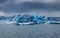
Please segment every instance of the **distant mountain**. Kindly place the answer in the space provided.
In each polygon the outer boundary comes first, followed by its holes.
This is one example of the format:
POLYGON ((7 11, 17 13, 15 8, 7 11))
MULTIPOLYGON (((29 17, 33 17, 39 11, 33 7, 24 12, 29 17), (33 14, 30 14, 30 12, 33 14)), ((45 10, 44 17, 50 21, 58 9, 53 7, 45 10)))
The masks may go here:
POLYGON ((8 17, 6 16, 0 16, 0 20, 12 20, 15 16, 8 17))
POLYGON ((5 17, 4 16, 0 16, 0 20, 5 20, 5 17))

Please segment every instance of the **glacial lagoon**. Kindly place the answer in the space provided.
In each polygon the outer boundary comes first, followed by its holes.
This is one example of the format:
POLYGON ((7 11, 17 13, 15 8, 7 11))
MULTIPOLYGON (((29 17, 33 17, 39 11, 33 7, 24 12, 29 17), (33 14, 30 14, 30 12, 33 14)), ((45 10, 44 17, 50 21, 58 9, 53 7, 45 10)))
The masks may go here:
POLYGON ((44 24, 32 25, 19 25, 19 26, 11 24, 9 25, 4 24, 6 25, 0 24, 0 38, 60 38, 60 25, 58 24, 44 24))

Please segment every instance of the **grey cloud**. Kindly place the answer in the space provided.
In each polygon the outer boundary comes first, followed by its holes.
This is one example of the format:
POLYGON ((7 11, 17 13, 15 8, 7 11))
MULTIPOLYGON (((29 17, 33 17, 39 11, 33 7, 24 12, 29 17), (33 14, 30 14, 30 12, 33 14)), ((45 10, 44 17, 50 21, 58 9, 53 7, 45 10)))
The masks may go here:
POLYGON ((51 4, 56 3, 54 4, 59 3, 60 3, 60 0, 0 0, 0 6, 3 5, 14 5, 24 2, 37 2, 48 3, 53 3, 51 4))
POLYGON ((8 0, 0 0, 0 3, 3 3, 7 1, 8 0))
MULTIPOLYGON (((54 0, 50 2, 49 2, 46 0, 45 1, 45 2, 42 0, 18 0, 20 1, 14 0, 8 0, 4 2, 2 2, 2 5, 0 2, 0 11, 4 11, 5 14, 5 12, 9 14, 10 13, 14 13, 12 14, 19 13, 31 13, 31 14, 34 13, 33 14, 37 13, 37 14, 49 16, 48 15, 50 16, 55 16, 57 14, 60 14, 60 12, 57 11, 60 11, 60 2, 59 4, 60 1, 59 0, 55 0, 54 2, 54 0), (34 2, 33 3, 33 1, 34 1, 34 2), (36 1, 37 1, 37 2, 36 3, 36 1), (39 1, 39 2, 38 3, 38 1, 39 1), (55 1, 56 1, 56 2, 55 3, 55 1), (46 4, 46 2, 47 2, 47 3, 46 4), (42 10, 42 11, 41 12, 41 10, 42 10), (55 11, 57 12, 54 12, 55 11), (46 14, 44 14, 44 13, 45 13, 46 14), (54 14, 55 15, 53 15, 53 14, 54 14), (33 11, 33 12, 32 12, 32 11, 33 11)), ((60 15, 58 15, 58 16, 59 16, 60 15)))
POLYGON ((38 2, 40 3, 34 2, 25 2, 21 3, 18 3, 20 4, 10 6, 10 5, 5 6, 0 8, 0 10, 8 11, 12 11, 23 12, 35 10, 39 9, 37 10, 49 10, 56 11, 60 11, 60 4, 54 4, 46 3, 38 2))
POLYGON ((27 1, 30 2, 28 1, 33 2, 38 2, 49 3, 56 3, 60 2, 60 0, 15 0, 16 3, 25 2, 27 1))
MULTIPOLYGON (((6 3, 1 6, 0 4, 0 11, 11 12, 29 12, 35 10, 41 10, 54 11, 60 11, 60 4, 58 3, 59 4, 53 3, 49 3, 37 2, 31 2, 32 0, 31 1, 27 0, 29 1, 25 0, 26 1, 27 2, 21 2, 17 4, 14 2, 17 2, 17 0, 13 1, 15 0, 8 0, 6 3)), ((24 1, 24 0, 21 0, 19 1, 24 1)), ((43 1, 41 0, 39 0, 39 1, 43 1)), ((34 0, 36 1, 38 1, 36 0, 34 0)), ((48 0, 46 0, 46 1, 47 1, 48 0)))
POLYGON ((12 3, 17 4, 23 2, 38 2, 49 3, 56 3, 60 2, 60 0, 0 0, 0 3, 3 3, 7 1, 8 2, 14 4, 12 3))

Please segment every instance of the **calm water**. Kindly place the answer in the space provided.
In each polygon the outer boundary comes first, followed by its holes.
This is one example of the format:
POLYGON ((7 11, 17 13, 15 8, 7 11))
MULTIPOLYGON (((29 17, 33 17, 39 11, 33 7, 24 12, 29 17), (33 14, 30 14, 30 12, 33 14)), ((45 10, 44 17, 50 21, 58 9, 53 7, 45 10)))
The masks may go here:
POLYGON ((52 24, 54 25, 50 24, 42 25, 44 24, 40 25, 22 25, 18 26, 14 25, 0 25, 0 38, 60 38, 60 25, 56 25, 52 24))

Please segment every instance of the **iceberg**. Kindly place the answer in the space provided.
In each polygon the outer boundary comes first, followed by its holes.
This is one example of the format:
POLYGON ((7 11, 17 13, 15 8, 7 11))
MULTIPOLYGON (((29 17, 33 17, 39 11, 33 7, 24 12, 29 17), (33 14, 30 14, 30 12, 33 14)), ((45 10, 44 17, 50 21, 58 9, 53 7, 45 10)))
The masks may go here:
POLYGON ((39 16, 35 15, 31 16, 33 15, 18 15, 11 21, 15 21, 17 25, 18 23, 18 25, 21 24, 44 24, 46 22, 46 18, 43 16, 39 16))
POLYGON ((3 20, 3 23, 7 24, 11 24, 22 25, 29 25, 42 24, 60 24, 59 18, 51 17, 42 16, 34 15, 17 15, 10 17, 0 16, 0 20, 3 20))

